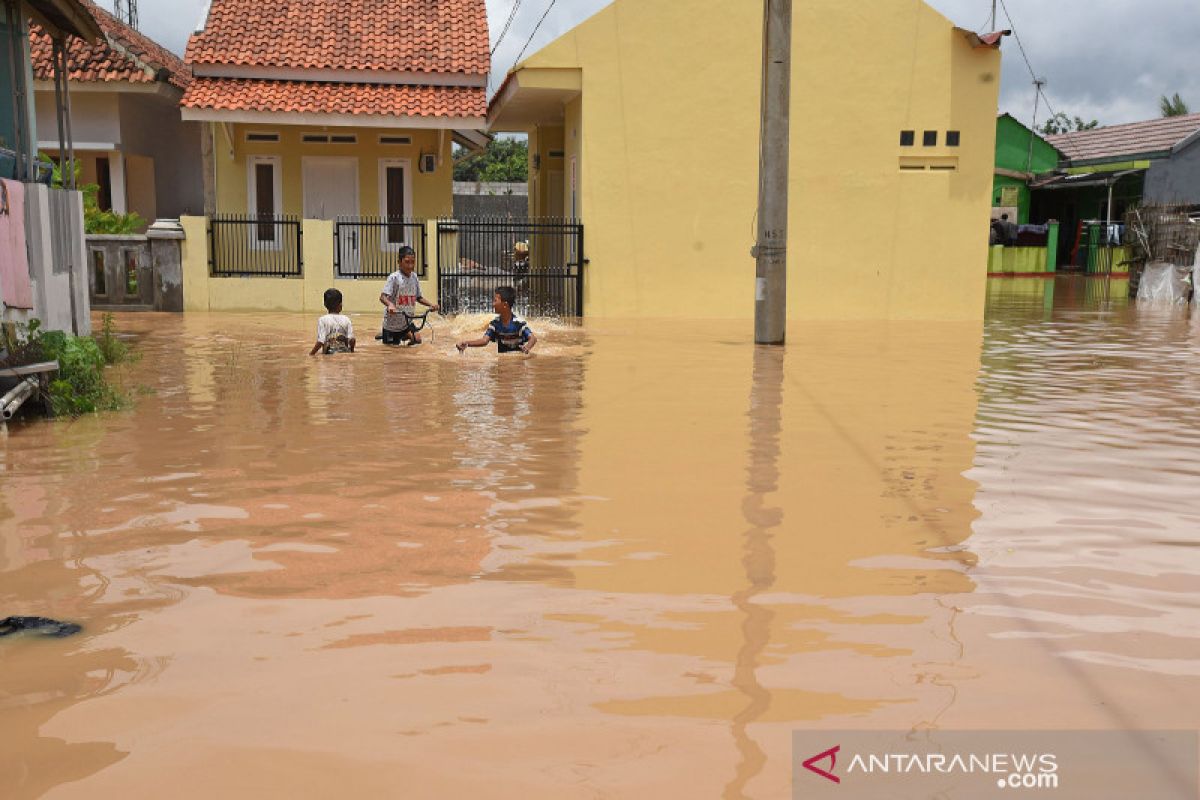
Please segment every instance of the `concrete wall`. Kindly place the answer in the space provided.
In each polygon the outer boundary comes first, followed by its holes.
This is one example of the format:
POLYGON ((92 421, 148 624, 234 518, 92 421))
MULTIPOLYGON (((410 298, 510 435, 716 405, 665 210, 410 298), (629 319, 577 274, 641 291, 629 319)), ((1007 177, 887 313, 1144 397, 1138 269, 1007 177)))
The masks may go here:
MULTIPOLYGON (((788 305, 792 318, 982 318, 988 225, 993 172, 1000 54, 990 49, 974 50, 945 18, 918 0, 879 0, 869 3, 817 0, 795 7, 788 305), (902 156, 956 166, 954 171, 901 171, 902 156), (900 130, 916 130, 918 148, 899 147, 900 130), (923 130, 939 131, 939 147, 919 147, 923 130), (961 147, 944 147, 946 130, 961 131, 961 147)), ((762 5, 706 0, 619 0, 522 63, 529 70, 580 69, 583 95, 564 108, 565 181, 570 183, 570 159, 578 158, 578 212, 585 220, 587 244, 587 311, 589 315, 751 318, 754 300, 753 227, 757 193, 762 5)))
MULTIPOLYGON (((158 217, 177 218, 182 215, 203 213, 203 185, 200 150, 200 123, 181 121, 176 97, 133 93, 120 95, 119 108, 122 150, 129 156, 143 156, 153 160, 153 194, 155 198, 155 210, 143 215, 149 222, 158 217)), ((132 201, 134 182, 138 176, 131 173, 130 196, 132 201)), ((131 210, 142 212, 131 204, 131 210)), ((138 196, 146 196, 147 192, 141 192, 138 196)))
POLYGON ((453 198, 453 213, 455 217, 492 216, 525 218, 529 213, 529 197, 525 194, 456 194, 453 198))
MULTIPOLYGON (((382 317, 382 306, 378 300, 385 278, 334 278, 333 223, 325 220, 304 220, 302 240, 303 276, 295 278, 243 277, 210 277, 206 217, 185 216, 180 220, 184 233, 182 260, 183 305, 185 311, 301 310, 315 314, 324 314, 323 293, 327 288, 338 288, 343 294, 345 311, 349 313, 379 312, 382 317)), ((435 299, 437 294, 437 259, 430 258, 428 276, 421 278, 422 292, 426 298, 435 299)), ((436 220, 427 224, 427 235, 432 247, 437 240, 436 220)))
POLYGON ((295 216, 303 215, 303 185, 302 158, 307 156, 352 157, 359 159, 358 181, 359 215, 380 215, 380 159, 389 158, 410 160, 413 209, 409 216, 428 218, 449 215, 453 212, 451 146, 448 133, 435 130, 422 130, 304 126, 228 125, 228 137, 223 126, 216 126, 214 133, 214 156, 216 173, 217 209, 219 213, 245 213, 247 209, 247 157, 253 155, 280 156, 282 165, 283 213, 295 216), (301 141, 305 133, 355 134, 358 138, 357 144, 307 144, 301 141), (443 161, 433 173, 418 172, 418 158, 423 153, 438 153, 440 147, 443 161), (246 142, 246 132, 279 133, 280 141, 276 143, 246 142), (409 136, 413 142, 408 145, 384 145, 379 143, 380 135, 409 136))
POLYGON ((1194 143, 1174 154, 1167 160, 1154 162, 1147 173, 1144 190, 1145 201, 1149 203, 1183 203, 1200 205, 1200 143, 1194 143))
MULTIPOLYGON (((71 130, 76 149, 91 149, 86 146, 101 143, 108 145, 119 144, 122 140, 122 133, 118 95, 114 92, 90 91, 71 91, 71 130)), ((37 115, 39 139, 45 144, 54 143, 53 147, 57 150, 58 134, 54 91, 40 90, 36 94, 37 115)), ((78 84, 71 84, 71 89, 75 89, 78 84)))
POLYGON ((84 243, 82 193, 52 189, 39 185, 26 184, 25 205, 26 238, 34 303, 34 316, 42 321, 44 329, 69 331, 81 335, 90 333, 90 307, 84 243))

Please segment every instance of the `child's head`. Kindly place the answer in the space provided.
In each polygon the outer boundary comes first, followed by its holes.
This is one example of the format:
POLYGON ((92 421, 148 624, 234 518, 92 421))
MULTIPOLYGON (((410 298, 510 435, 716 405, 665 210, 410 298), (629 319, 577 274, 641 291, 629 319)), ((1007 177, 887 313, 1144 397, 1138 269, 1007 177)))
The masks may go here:
POLYGON ((341 292, 333 287, 324 292, 323 300, 325 308, 331 313, 338 313, 342 310, 343 297, 341 292))
POLYGON ((514 288, 510 286, 501 286, 495 290, 493 306, 494 310, 497 314, 507 312, 511 313, 515 304, 516 297, 516 293, 514 288))
POLYGON ((403 245, 398 249, 399 269, 406 277, 414 272, 416 262, 415 251, 411 246, 403 245))

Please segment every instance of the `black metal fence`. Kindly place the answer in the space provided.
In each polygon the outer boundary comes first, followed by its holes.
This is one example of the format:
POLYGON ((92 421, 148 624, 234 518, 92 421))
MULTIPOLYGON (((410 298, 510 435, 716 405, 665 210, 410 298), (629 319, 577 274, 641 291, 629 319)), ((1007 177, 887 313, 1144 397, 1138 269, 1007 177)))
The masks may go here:
POLYGON ((474 217, 439 220, 437 226, 438 268, 438 298, 443 308, 452 313, 491 312, 493 295, 497 287, 511 284, 517 291, 519 312, 524 315, 567 317, 583 315, 583 269, 585 264, 583 226, 578 220, 561 218, 528 218, 474 217))
POLYGON ((426 221, 410 218, 355 216, 336 218, 334 228, 334 249, 335 273, 337 277, 356 277, 385 278, 398 268, 398 250, 403 245, 412 246, 416 252, 417 274, 424 279, 428 271, 426 221))
POLYGON ((300 276, 303 272, 301 220, 295 217, 264 215, 216 215, 210 219, 208 230, 211 275, 216 277, 233 276, 254 276, 285 277, 300 276))

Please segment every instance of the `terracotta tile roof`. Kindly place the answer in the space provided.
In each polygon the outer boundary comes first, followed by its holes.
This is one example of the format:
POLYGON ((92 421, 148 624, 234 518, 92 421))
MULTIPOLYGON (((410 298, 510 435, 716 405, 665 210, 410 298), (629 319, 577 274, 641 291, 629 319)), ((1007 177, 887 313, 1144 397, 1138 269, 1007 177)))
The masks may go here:
POLYGON ((212 0, 205 28, 190 38, 184 59, 190 64, 222 64, 284 68, 353 69, 484 75, 489 71, 489 34, 484 0, 212 0))
MULTIPOLYGON (((190 68, 178 57, 139 32, 121 22, 90 0, 80 0, 81 4, 93 17, 104 35, 104 42, 92 43, 73 37, 68 42, 68 71, 70 80, 86 82, 113 82, 152 83, 156 81, 156 73, 163 71, 167 81, 178 88, 185 90, 191 78, 190 68)), ((35 25, 30 27, 30 42, 33 71, 36 80, 53 80, 52 42, 49 35, 35 25)))
POLYGON ((1111 126, 1066 134, 1049 136, 1045 139, 1073 161, 1124 157, 1166 151, 1200 129, 1200 113, 1111 126))
POLYGON ((243 111, 314 113, 390 116, 484 117, 487 108, 485 87, 428 86, 236 79, 198 77, 194 79, 181 101, 184 108, 243 111))

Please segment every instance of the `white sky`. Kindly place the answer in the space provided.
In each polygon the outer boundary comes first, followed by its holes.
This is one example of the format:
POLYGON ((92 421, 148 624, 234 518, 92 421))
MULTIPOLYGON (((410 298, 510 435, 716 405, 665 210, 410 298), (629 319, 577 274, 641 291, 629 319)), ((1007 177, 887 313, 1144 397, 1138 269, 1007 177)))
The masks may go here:
MULTIPOLYGON (((1157 117, 1159 95, 1179 92, 1195 112, 1200 110, 1200 8, 1197 0, 1004 0, 1035 70, 1048 81, 1045 91, 1055 110, 1110 124, 1157 117)), ((140 29, 167 47, 181 54, 188 35, 202 15, 206 0, 139 0, 140 29)), ((493 44, 516 1, 520 3, 511 29, 494 56, 493 73, 501 77, 524 45, 551 0, 486 0, 493 44)), ((1030 75, 1014 39, 1005 39, 1000 108, 1027 122, 1032 113, 1033 93, 1030 75)), ((612 0, 558 0, 525 53, 529 54, 608 4, 612 0)), ((926 0, 958 25, 980 31, 990 16, 991 0, 926 0)), ((1000 10, 1000 27, 1009 27, 1000 10)), ((113 0, 99 0, 108 9, 113 0)))

